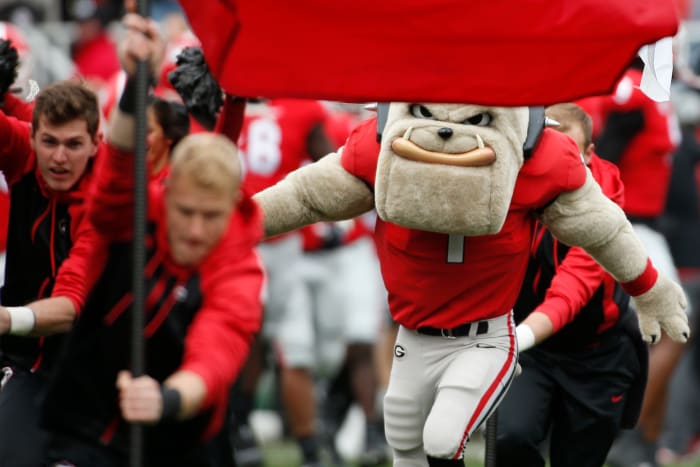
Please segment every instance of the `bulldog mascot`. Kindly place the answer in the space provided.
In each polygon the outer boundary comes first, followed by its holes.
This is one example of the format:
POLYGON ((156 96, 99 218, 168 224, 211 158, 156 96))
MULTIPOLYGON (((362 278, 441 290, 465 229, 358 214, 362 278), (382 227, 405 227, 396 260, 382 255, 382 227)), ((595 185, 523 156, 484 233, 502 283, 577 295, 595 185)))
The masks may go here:
POLYGON ((655 269, 620 208, 604 196, 582 161, 574 140, 546 126, 543 108, 407 102, 390 104, 385 127, 372 118, 359 126, 339 151, 290 174, 285 180, 255 196, 264 209, 266 235, 273 236, 319 221, 345 220, 376 208, 379 217, 374 234, 392 316, 400 325, 389 387, 384 406, 386 437, 394 453, 394 467, 461 465, 465 446, 471 435, 497 406, 515 374, 518 353, 517 336, 511 311, 523 281, 534 222, 538 219, 566 244, 581 246, 621 283, 634 300, 644 340, 654 343, 664 330, 673 340, 684 342, 689 336, 683 289, 655 269))

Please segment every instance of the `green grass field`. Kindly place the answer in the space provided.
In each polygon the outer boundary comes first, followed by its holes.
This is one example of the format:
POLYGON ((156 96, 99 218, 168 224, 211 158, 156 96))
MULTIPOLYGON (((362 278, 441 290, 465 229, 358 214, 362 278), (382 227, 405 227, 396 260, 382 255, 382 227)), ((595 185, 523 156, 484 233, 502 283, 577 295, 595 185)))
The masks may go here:
MULTIPOLYGON (((266 467, 299 467, 301 464, 300 456, 296 446, 292 442, 286 441, 269 443, 263 446, 263 449, 266 467)), ((483 467, 483 459, 475 458, 467 458, 466 467, 483 467)), ((347 467, 352 467, 358 464, 349 463, 347 467)), ((384 467, 391 467, 391 463, 386 463, 384 467)))
MULTIPOLYGON (((299 453, 296 446, 291 441, 274 441, 263 446, 266 467, 299 467, 301 463, 299 453)), ((478 448, 480 457, 471 456, 467 456, 465 463, 466 467, 483 467, 483 457, 482 448, 478 448)), ((700 460, 690 462, 677 464, 669 464, 665 467, 700 467, 700 460)), ((382 467, 391 467, 390 462, 382 467)), ((348 467, 352 467, 357 464, 349 464, 348 467)))

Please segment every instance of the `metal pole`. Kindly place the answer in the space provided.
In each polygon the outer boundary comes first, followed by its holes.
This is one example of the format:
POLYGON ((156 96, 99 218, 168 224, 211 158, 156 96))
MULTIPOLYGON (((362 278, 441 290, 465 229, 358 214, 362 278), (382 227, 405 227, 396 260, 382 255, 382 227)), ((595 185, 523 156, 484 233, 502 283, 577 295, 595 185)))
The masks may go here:
POLYGON ((498 411, 496 408, 486 421, 485 440, 485 458, 484 467, 496 467, 496 449, 497 435, 498 415, 498 411))
MULTIPOLYGON (((145 61, 139 61, 137 69, 136 104, 135 109, 134 156, 135 160, 134 171, 134 181, 133 258, 132 285, 133 304, 131 316, 131 370, 134 377, 143 375, 145 370, 144 345, 144 339, 143 335, 145 307, 145 286, 144 273, 146 253, 145 248, 147 197, 146 142, 146 110, 149 79, 149 64, 145 61)), ((130 467, 141 467, 143 463, 143 425, 134 422, 131 426, 130 439, 130 467)), ((136 0, 138 14, 144 17, 148 16, 148 0, 136 0)))

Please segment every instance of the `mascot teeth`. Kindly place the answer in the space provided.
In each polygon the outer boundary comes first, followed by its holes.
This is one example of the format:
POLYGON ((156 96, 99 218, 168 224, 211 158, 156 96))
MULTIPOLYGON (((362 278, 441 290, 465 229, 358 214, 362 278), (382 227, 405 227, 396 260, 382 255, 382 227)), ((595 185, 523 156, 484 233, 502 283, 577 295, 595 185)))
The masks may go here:
POLYGON ((410 138, 411 132, 412 134, 413 127, 409 127, 405 132, 403 135, 403 138, 407 140, 411 139, 410 138))
POLYGON ((478 147, 478 148, 483 149, 485 146, 484 142, 480 135, 478 133, 475 135, 478 147))

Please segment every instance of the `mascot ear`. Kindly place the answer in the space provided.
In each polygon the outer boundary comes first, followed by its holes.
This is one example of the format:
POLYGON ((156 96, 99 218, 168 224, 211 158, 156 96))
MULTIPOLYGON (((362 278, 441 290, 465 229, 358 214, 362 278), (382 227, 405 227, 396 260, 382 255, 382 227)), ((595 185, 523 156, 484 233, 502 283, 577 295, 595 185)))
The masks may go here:
POLYGON ((533 154, 539 140, 546 125, 545 108, 540 106, 529 107, 529 118, 526 139, 523 146, 523 152, 524 160, 527 160, 533 154))
POLYGON ((389 108, 389 103, 378 103, 376 108, 377 116, 377 142, 381 142, 382 134, 386 124, 388 116, 389 108))

